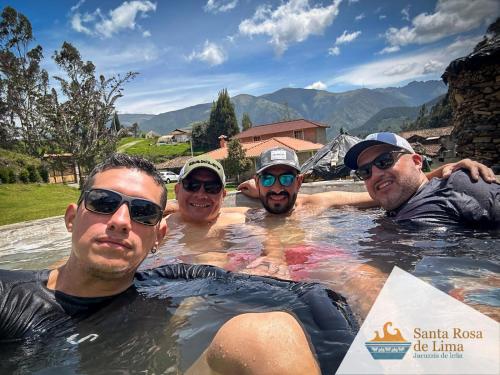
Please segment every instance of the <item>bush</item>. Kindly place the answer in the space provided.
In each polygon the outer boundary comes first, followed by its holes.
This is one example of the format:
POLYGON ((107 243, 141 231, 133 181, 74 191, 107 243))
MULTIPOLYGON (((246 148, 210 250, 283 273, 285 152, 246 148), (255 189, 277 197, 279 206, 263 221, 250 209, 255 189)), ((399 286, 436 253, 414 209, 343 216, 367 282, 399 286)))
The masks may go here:
POLYGON ((0 168, 0 182, 3 183, 7 183, 8 181, 9 173, 8 175, 8 170, 5 168, 0 168))
POLYGON ((40 166, 39 169, 39 174, 41 178, 44 183, 48 183, 49 181, 49 173, 48 169, 44 166, 40 166))
POLYGON ((38 172, 38 171, 34 165, 28 165, 27 168, 29 180, 29 182, 35 183, 41 181, 41 178, 38 172))
POLYGON ((29 178, 29 174, 28 170, 25 169, 21 171, 19 175, 19 180, 23 183, 28 183, 30 181, 29 178))
POLYGON ((14 170, 10 168, 4 167, 2 168, 0 168, 0 181, 3 183, 15 183, 16 181, 16 176, 14 170))
POLYGON ((9 169, 8 171, 9 175, 8 179, 8 183, 15 183, 17 182, 17 178, 14 170, 13 169, 9 169))

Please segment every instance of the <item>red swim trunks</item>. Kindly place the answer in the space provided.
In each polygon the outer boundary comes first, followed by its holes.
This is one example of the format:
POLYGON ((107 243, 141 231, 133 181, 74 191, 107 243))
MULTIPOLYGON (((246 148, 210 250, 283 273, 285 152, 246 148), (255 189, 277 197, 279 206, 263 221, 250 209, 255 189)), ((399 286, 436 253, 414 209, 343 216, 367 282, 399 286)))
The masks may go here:
POLYGON ((307 244, 303 245, 297 245, 290 247, 285 250, 285 259, 289 267, 289 270, 293 280, 297 281, 307 279, 311 270, 318 268, 321 264, 323 262, 333 258, 350 258, 351 256, 347 251, 341 248, 325 244, 307 244))

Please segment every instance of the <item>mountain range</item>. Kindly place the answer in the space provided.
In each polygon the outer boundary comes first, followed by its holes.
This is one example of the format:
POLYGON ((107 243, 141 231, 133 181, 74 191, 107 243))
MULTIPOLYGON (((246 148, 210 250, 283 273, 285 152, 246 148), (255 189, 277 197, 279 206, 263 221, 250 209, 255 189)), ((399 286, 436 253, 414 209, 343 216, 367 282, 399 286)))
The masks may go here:
MULTIPOLYGON (((390 107, 382 109, 365 122, 362 126, 350 130, 351 134, 362 138, 371 133, 383 131, 388 131, 397 133, 403 130, 402 127, 415 121, 421 111, 422 105, 416 106, 390 107)), ((442 101, 445 95, 441 95, 425 103, 426 113, 438 103, 442 101)))
MULTIPOLYGON (((249 114, 254 126, 278 121, 288 118, 303 118, 323 123, 331 126, 327 131, 327 136, 331 138, 336 135, 341 127, 347 130, 361 127, 373 116, 385 108, 396 107, 414 107, 419 106, 447 92, 447 86, 441 81, 431 81, 421 82, 413 81, 405 86, 371 89, 364 88, 338 93, 334 93, 322 90, 294 88, 284 88, 272 93, 259 96, 241 94, 231 98, 239 122, 244 112, 249 114)), ((178 110, 162 113, 157 115, 137 115, 129 114, 119 115, 120 122, 125 125, 129 124, 129 120, 133 115, 137 119, 142 116, 142 120, 136 120, 143 131, 152 130, 160 134, 165 134, 177 128, 183 128, 196 121, 208 120, 213 103, 204 103, 178 110)), ((409 110, 413 115, 413 110, 409 110)))

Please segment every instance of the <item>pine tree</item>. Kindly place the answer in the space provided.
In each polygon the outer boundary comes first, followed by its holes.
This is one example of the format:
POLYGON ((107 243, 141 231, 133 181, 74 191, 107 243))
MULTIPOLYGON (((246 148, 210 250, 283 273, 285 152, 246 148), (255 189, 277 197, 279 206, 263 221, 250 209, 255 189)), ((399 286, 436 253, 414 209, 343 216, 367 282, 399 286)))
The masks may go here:
POLYGON ((114 133, 114 134, 118 134, 119 130, 120 132, 121 126, 120 121, 118 115, 116 111, 114 114, 114 115, 111 128, 114 133))
POLYGON ((245 131, 251 128, 252 128, 253 125, 251 120, 249 114, 245 112, 242 116, 242 122, 241 120, 242 126, 242 130, 245 131))
POLYGON ((246 158, 245 153, 241 144, 239 140, 235 138, 228 142, 228 156, 225 163, 225 169, 228 175, 232 176, 236 175, 239 183, 239 177, 240 173, 246 171, 251 167, 251 163, 250 159, 246 158))
POLYGON ((139 124, 136 122, 135 122, 131 125, 130 129, 131 129, 133 133, 135 138, 139 137, 138 136, 139 130, 139 124))
POLYGON ((209 123, 207 129, 207 141, 210 149, 215 149, 219 147, 219 135, 225 135, 230 138, 239 133, 239 129, 233 105, 231 102, 227 89, 223 89, 219 94, 217 101, 213 103, 210 115, 209 123))

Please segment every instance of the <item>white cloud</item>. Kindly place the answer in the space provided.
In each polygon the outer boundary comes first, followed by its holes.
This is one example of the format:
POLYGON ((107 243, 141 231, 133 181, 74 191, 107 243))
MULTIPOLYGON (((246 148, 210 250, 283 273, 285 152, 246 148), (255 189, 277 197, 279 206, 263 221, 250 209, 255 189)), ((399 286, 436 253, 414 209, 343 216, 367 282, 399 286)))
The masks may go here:
POLYGON ((359 2, 359 0, 348 0, 348 4, 351 5, 351 4, 359 2))
POLYGON ((325 90, 327 89, 327 85, 320 81, 317 81, 312 84, 305 87, 305 89, 312 89, 321 90, 325 90))
POLYGON ((71 21, 71 25, 74 30, 78 32, 84 33, 88 35, 92 35, 93 34, 92 30, 91 30, 83 25, 81 15, 78 13, 72 17, 71 21))
POLYGON ((379 52, 376 54, 384 54, 396 52, 400 50, 400 47, 398 46, 389 46, 384 48, 379 52))
POLYGON ((361 35, 361 31, 356 31, 351 33, 347 33, 347 30, 344 30, 343 34, 340 36, 336 38, 335 45, 341 45, 339 44, 349 43, 353 41, 360 35, 361 35))
POLYGON ((221 12, 225 12, 229 11, 233 9, 237 6, 238 2, 238 0, 208 0, 205 6, 204 7, 205 12, 209 12, 215 14, 221 12))
POLYGON ((126 86, 125 96, 117 102, 117 109, 122 113, 152 113, 156 114, 184 108, 202 103, 210 103, 216 99, 221 87, 227 87, 229 92, 232 97, 241 93, 256 94, 256 90, 261 91, 267 84, 268 80, 260 81, 254 76, 250 77, 240 74, 229 74, 219 75, 212 74, 208 75, 193 75, 169 77, 153 80, 135 80, 126 86))
POLYGON ((448 36, 472 30, 482 25, 490 22, 500 14, 500 2, 497 0, 439 0, 436 5, 435 12, 431 14, 422 13, 413 18, 411 27, 407 26, 399 29, 392 27, 386 31, 385 36, 388 43, 392 46, 402 46, 410 44, 424 44, 436 41, 448 36))
POLYGON ((437 48, 422 52, 413 53, 360 65, 344 71, 331 80, 325 81, 329 87, 338 84, 347 84, 356 86, 379 87, 383 87, 391 85, 396 85, 410 80, 421 79, 439 79, 445 68, 452 60, 466 55, 471 52, 474 46, 481 40, 481 36, 466 38, 459 38, 444 48, 437 48))
POLYGON ((151 37, 151 32, 147 30, 145 31, 144 31, 142 35, 144 36, 142 37, 151 37))
POLYGON ((387 18, 387 16, 383 14, 381 14, 380 16, 379 14, 379 19, 382 20, 387 18))
POLYGON ((410 5, 407 5, 406 7, 401 10, 402 18, 403 20, 410 21, 409 11, 410 7, 410 5))
POLYGON ((78 3, 70 8, 70 12, 73 12, 80 8, 85 2, 85 0, 80 0, 78 3))
POLYGON ((218 45, 207 40, 205 42, 203 50, 198 52, 194 51, 188 56, 188 60, 191 61, 195 60, 204 61, 208 63, 212 66, 219 65, 223 63, 223 62, 227 60, 227 56, 225 52, 222 47, 218 45))
POLYGON ((136 27, 136 17, 139 15, 146 16, 148 12, 156 11, 156 4, 149 1, 141 1, 135 0, 129 2, 125 1, 121 5, 114 9, 109 11, 107 16, 104 16, 98 7, 94 12, 85 14, 75 13, 71 18, 71 25, 75 31, 85 33, 89 35, 97 35, 105 38, 109 38, 114 34, 126 29, 134 30, 136 27))
POLYGON ((363 13, 362 13, 355 17, 355 20, 358 21, 363 20, 361 19, 365 18, 365 14, 363 13))
POLYGON ((444 66, 443 62, 438 61, 434 60, 429 60, 424 66, 423 73, 425 74, 434 73, 443 72, 444 68, 444 66))
POLYGON ((110 46, 94 45, 79 45, 77 46, 84 60, 90 60, 95 64, 97 72, 106 75, 121 73, 131 70, 138 71, 143 69, 145 64, 152 63, 159 59, 162 52, 152 43, 148 41, 144 41, 140 44, 127 42, 110 46))
POLYGON ((315 7, 311 7, 308 0, 292 0, 279 6, 273 11, 269 5, 262 5, 257 8, 253 17, 242 21, 239 26, 239 30, 241 34, 249 36, 260 35, 268 35, 270 38, 269 42, 274 48, 277 55, 283 54, 290 44, 303 41, 312 35, 321 35, 339 13, 339 5, 342 0, 334 0, 333 4, 323 7, 319 6, 315 7))
POLYGON ((340 48, 337 46, 335 46, 328 49, 328 54, 333 56, 337 56, 340 55, 340 48))

